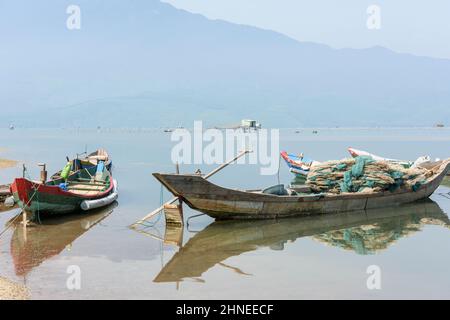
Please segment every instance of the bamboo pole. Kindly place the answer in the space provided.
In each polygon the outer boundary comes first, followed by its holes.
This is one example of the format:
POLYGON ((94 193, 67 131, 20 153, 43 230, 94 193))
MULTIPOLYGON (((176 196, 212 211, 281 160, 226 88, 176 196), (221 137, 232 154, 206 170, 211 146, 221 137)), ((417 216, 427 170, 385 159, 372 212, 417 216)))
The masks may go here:
MULTIPOLYGON (((174 203, 175 202, 180 199, 177 197, 175 197, 153 211, 144 217, 140 220, 131 225, 132 228, 139 224, 143 224, 142 223, 156 215, 163 210, 165 205, 169 205, 174 203)), ((246 154, 251 152, 250 150, 247 150, 243 151, 231 160, 228 161, 217 168, 206 175, 205 174, 204 179, 208 179, 209 178, 223 169, 246 154)))
POLYGON ((223 169, 232 163, 237 160, 241 157, 251 152, 250 150, 246 150, 244 151, 243 151, 234 158, 231 160, 223 164, 216 169, 211 172, 205 176, 204 175, 204 179, 207 179, 223 169))

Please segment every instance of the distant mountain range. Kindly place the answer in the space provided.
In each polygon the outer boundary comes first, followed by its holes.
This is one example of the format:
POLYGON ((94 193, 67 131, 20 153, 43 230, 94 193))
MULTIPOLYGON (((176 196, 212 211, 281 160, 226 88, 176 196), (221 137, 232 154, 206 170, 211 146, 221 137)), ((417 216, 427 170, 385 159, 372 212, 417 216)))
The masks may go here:
POLYGON ((74 1, 58 0, 2 0, 0 4, 0 36, 4 50, 0 50, 0 102, 2 113, 0 125, 5 126, 12 122, 17 126, 38 127, 102 126, 123 127, 163 127, 179 125, 190 126, 194 120, 203 120, 210 126, 239 122, 242 118, 255 118, 266 127, 431 125, 438 123, 450 124, 450 60, 429 58, 397 53, 381 47, 336 50, 324 45, 297 41, 276 32, 214 20, 178 9, 155 0, 77 0, 81 10, 81 30, 70 31, 66 27, 66 8, 74 1))

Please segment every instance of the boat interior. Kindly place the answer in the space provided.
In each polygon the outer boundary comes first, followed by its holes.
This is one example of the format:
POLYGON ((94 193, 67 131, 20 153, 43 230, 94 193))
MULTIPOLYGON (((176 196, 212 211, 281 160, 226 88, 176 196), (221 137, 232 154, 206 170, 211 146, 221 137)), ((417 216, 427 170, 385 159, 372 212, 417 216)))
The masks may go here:
POLYGON ((87 162, 93 164, 97 164, 101 161, 106 162, 109 160, 109 156, 106 150, 100 149, 88 155, 86 159, 87 162))
POLYGON ((111 182, 110 179, 110 175, 103 162, 99 162, 98 166, 94 166, 89 168, 84 168, 73 173, 69 177, 66 181, 61 178, 47 182, 47 185, 54 185, 59 186, 69 192, 79 195, 94 195, 106 191, 109 187, 111 182))
MULTIPOLYGON (((76 171, 84 169, 89 169, 89 168, 97 166, 100 162, 104 162, 105 163, 110 164, 109 159, 109 155, 106 150, 100 149, 90 154, 85 158, 81 159, 78 158, 71 160, 72 164, 72 166, 71 170, 75 172, 76 171)), ((56 172, 51 178, 51 180, 56 180, 61 178, 61 171, 56 172)))
POLYGON ((438 160, 440 161, 433 161, 427 162, 420 164, 420 168, 421 167, 425 168, 429 170, 436 169, 442 165, 444 161, 442 160, 438 160))
POLYGON ((284 184, 278 184, 266 188, 264 189, 250 190, 246 190, 246 192, 259 193, 274 195, 283 196, 291 196, 300 195, 311 194, 312 192, 311 188, 306 185, 296 185, 292 184, 287 187, 286 188, 284 184))

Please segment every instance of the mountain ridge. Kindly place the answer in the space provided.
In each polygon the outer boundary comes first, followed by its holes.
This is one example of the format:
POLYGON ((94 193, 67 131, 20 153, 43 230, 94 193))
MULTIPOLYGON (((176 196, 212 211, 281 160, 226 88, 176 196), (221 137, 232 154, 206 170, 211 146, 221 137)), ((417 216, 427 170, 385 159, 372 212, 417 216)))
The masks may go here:
POLYGON ((326 45, 299 41, 275 31, 208 18, 156 1, 135 0, 131 2, 118 1, 80 0, 82 28, 78 31, 68 31, 64 26, 67 15, 64 9, 71 1, 59 1, 56 7, 52 1, 43 0, 38 4, 20 0, 1 3, 8 16, 0 20, 0 35, 5 37, 10 50, 0 53, 0 67, 9 72, 0 74, 0 105, 9 106, 0 124, 7 125, 12 121, 18 126, 129 126, 164 127, 178 122, 187 126, 195 120, 204 120, 207 125, 236 122, 243 118, 256 118, 265 125, 274 127, 327 126, 431 125, 438 122, 449 123, 450 79, 450 60, 417 56, 377 46, 365 49, 336 49, 326 45), (16 24, 19 28, 11 32, 3 32, 16 24), (24 17, 20 17, 23 8, 28 10, 24 17))

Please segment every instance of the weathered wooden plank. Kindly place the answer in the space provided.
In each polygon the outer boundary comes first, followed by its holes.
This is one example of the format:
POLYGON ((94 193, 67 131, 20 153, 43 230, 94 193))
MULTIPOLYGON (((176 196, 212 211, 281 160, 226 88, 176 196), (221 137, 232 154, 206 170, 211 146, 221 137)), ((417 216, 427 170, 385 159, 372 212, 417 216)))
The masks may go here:
POLYGON ((164 211, 166 223, 166 225, 177 225, 181 226, 184 224, 183 219, 183 215, 182 206, 179 204, 168 204, 164 205, 164 211))

